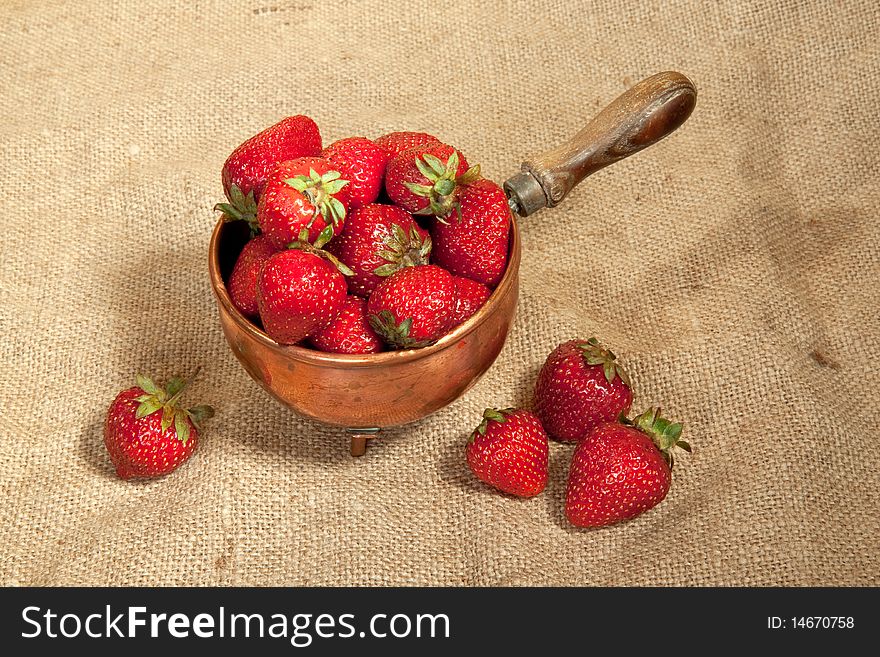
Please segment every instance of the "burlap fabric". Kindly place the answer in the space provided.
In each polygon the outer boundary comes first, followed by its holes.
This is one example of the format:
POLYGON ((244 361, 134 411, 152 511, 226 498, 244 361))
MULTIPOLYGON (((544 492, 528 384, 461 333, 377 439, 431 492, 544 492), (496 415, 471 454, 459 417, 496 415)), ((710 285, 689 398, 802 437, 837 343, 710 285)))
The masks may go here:
POLYGON ((240 2, 139 2, 4 2, 0 14, 3 92, 0 96, 2 370, 0 575, 4 584, 217 585, 847 585, 880 583, 880 452, 877 435, 880 278, 877 122, 880 30, 876 2, 494 2, 410 4, 284 0, 240 2), (264 394, 235 360, 221 334, 205 266, 222 161, 238 142, 286 115, 306 112, 319 122, 326 143, 344 136, 408 129, 437 132, 501 182, 528 156, 565 139, 630 83, 667 68, 687 73, 699 87, 698 108, 672 138, 587 180, 562 206, 521 221, 524 243, 521 301, 514 329, 495 367, 463 398, 425 421, 390 432, 355 460, 342 433, 296 417, 264 394), (551 446, 552 481, 544 495, 525 501, 503 497, 475 481, 463 462, 463 442, 486 406, 529 404, 536 371, 556 343, 596 334, 618 351, 637 384, 637 408, 655 402, 684 423, 696 453, 679 461, 671 494, 657 509, 626 525, 588 533, 570 528, 561 512, 571 446, 551 446), (122 483, 113 473, 102 443, 102 423, 109 401, 140 372, 164 377, 205 367, 189 398, 218 407, 197 456, 170 477, 146 483, 122 483))

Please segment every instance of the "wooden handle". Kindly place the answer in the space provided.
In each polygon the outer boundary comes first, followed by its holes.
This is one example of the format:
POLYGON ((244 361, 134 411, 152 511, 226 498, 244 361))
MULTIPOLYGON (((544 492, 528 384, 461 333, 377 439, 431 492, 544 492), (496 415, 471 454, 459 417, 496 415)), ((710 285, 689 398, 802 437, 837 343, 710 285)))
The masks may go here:
POLYGON ((511 177, 504 185, 513 207, 519 214, 526 216, 542 208, 555 206, 584 178, 604 167, 654 144, 677 129, 692 113, 696 100, 696 89, 688 78, 677 72, 663 72, 643 80, 622 94, 602 111, 583 129, 568 141, 553 149, 530 159, 522 164, 522 172, 511 177))

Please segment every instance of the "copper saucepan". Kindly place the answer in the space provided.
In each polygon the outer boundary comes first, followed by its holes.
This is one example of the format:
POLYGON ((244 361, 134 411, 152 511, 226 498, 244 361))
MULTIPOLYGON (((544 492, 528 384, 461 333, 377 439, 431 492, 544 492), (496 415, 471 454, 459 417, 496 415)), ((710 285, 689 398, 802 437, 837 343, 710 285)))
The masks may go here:
MULTIPOLYGON (((460 397, 487 371, 500 353, 513 320, 519 293, 520 236, 516 221, 511 222, 509 261, 505 275, 483 307, 476 314, 430 347, 368 355, 343 355, 278 344, 238 312, 232 304, 224 284, 248 235, 243 222, 218 222, 210 240, 209 270, 223 331, 232 351, 253 379, 278 400, 302 416, 344 428, 351 436, 351 455, 364 455, 367 440, 384 429, 412 422, 433 413, 460 397)), ((693 111, 697 91, 688 78, 676 72, 664 72, 643 80, 618 97, 568 142, 523 163, 522 170, 503 183, 513 212, 525 216, 559 203, 575 185, 592 173, 658 141, 678 128, 693 111)))

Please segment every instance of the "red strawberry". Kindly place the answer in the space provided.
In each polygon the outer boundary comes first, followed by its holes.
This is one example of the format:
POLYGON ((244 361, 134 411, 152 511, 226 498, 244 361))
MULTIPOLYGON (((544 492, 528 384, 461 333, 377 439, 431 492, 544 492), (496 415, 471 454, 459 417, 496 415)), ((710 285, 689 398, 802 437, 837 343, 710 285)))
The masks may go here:
POLYGON ((482 284, 460 276, 453 276, 455 284, 457 301, 453 314, 452 327, 457 326, 469 318, 479 310, 487 300, 491 293, 490 289, 482 284))
MULTIPOLYGON (((277 253, 266 261, 258 279, 257 296, 260 316, 266 333, 279 344, 294 344, 329 325, 342 311, 347 295, 347 285, 335 259, 330 255, 304 242, 293 242, 294 248, 277 253)), ((316 244, 321 245, 320 239, 316 244)))
POLYGON ((434 241, 434 260, 453 274, 466 277, 492 287, 501 280, 507 266, 511 214, 506 196, 502 189, 492 181, 481 179, 462 188, 458 196, 459 212, 453 212, 446 220, 437 219, 432 228, 432 237, 434 241))
POLYGON ((433 265, 419 265, 402 269, 379 284, 369 298, 367 310, 371 326, 391 346, 405 349, 425 346, 435 341, 449 330, 455 305, 455 284, 451 275, 441 268, 433 265))
POLYGON ((225 194, 230 203, 220 203, 214 208, 223 211, 229 218, 248 220, 255 228, 255 211, 267 177, 279 162, 306 156, 319 156, 322 148, 320 133, 314 121, 307 116, 299 115, 286 118, 252 137, 237 147, 225 162, 222 171, 222 181, 225 194))
POLYGON ((347 190, 349 197, 349 209, 353 210, 375 201, 383 187, 383 179, 388 157, 385 151, 364 137, 352 137, 338 140, 323 150, 323 157, 329 160, 349 183, 347 190))
POLYGON ((348 201, 347 182, 327 159, 310 157, 282 162, 270 174, 257 208, 257 220, 261 231, 279 249, 285 248, 293 241, 298 240, 303 228, 309 228, 308 241, 314 242, 329 225, 333 230, 327 232, 328 238, 340 233, 344 223, 348 201))
POLYGON ((404 151, 389 160, 386 170, 385 188, 389 198, 396 204, 413 213, 422 214, 431 214, 444 217, 452 211, 455 201, 455 192, 459 185, 464 185, 479 178, 479 165, 469 169, 467 161, 453 147, 440 143, 418 147, 404 151))
POLYGON ((432 242, 427 231, 419 226, 410 214, 396 206, 377 204, 369 204, 347 215, 344 231, 327 245, 327 249, 349 267, 355 274, 348 279, 350 293, 368 296, 384 278, 407 266, 428 264, 432 242))
POLYGON ((466 450, 467 461, 470 468, 480 480, 493 486, 506 493, 522 497, 533 497, 545 489, 548 479, 548 463, 549 451, 548 438, 537 416, 529 411, 521 409, 486 409, 483 415, 483 421, 470 437, 466 450))
POLYGON ((172 378, 164 389, 160 388, 148 377, 138 376, 136 386, 119 393, 109 408, 104 427, 104 442, 117 473, 122 479, 156 477, 170 473, 188 459, 196 449, 199 441, 200 423, 214 414, 210 406, 198 406, 188 409, 180 407, 180 398, 186 382, 178 377, 172 378))
POLYGON ((615 420, 629 411, 633 397, 628 376, 616 360, 614 353, 604 348, 594 337, 586 341, 574 340, 559 345, 548 357, 539 374, 535 392, 536 412, 550 436, 560 441, 579 441, 585 438, 593 428, 601 422, 615 420))
POLYGON ((665 498, 671 483, 672 450, 676 446, 690 452, 690 445, 679 438, 683 427, 662 418, 658 409, 650 409, 635 419, 632 426, 618 422, 607 422, 599 425, 576 447, 571 463, 566 498, 565 513, 571 523, 580 527, 599 527, 630 519, 654 507, 665 498))
POLYGON ((364 299, 350 294, 346 299, 341 314, 326 327, 313 333, 309 340, 314 347, 322 351, 338 353, 357 354, 377 353, 382 351, 384 346, 383 342, 370 326, 367 317, 366 307, 368 302, 364 299))
POLYGON ((244 315, 250 317, 257 317, 259 312, 256 293, 258 276, 265 262, 279 250, 262 235, 258 235, 245 244, 234 266, 227 283, 227 289, 233 305, 244 315))
POLYGON ((386 152, 387 156, 391 158, 406 150, 431 144, 440 143, 440 140, 433 136, 426 133, 402 131, 403 132, 395 132, 384 135, 374 140, 375 144, 386 152))

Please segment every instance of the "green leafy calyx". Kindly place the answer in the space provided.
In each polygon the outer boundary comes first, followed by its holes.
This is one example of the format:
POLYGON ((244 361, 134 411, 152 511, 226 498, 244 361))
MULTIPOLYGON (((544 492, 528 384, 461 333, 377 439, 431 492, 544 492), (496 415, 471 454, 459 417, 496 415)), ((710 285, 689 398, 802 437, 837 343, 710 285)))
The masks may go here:
POLYGON ((578 347, 581 351, 585 362, 589 365, 602 365, 604 375, 609 384, 613 382, 615 378, 619 376, 622 382, 630 387, 630 379, 626 372, 620 364, 616 362, 616 356, 612 351, 603 347, 595 337, 592 337, 585 342, 578 343, 578 347))
MULTIPOLYGON (((181 396, 188 382, 180 377, 175 377, 168 381, 164 388, 160 387, 150 378, 139 374, 136 378, 138 387, 145 393, 136 398, 139 404, 135 414, 138 419, 146 417, 161 410, 161 428, 164 432, 173 426, 176 437, 185 445, 190 438, 190 424, 200 431, 202 422, 214 415, 214 411, 210 406, 201 405, 190 408, 183 408, 179 405, 181 396)), ((192 378, 198 374, 198 369, 192 378)))
POLYGON ((398 323, 392 313, 388 310, 383 310, 376 314, 372 314, 368 318, 371 327, 388 344, 399 349, 410 349, 423 347, 432 344, 433 340, 418 340, 410 337, 413 322, 413 318, 408 318, 398 323))
POLYGON ((322 175, 317 173, 314 169, 310 169, 308 175, 299 175, 285 180, 286 184, 305 195, 315 208, 315 216, 312 221, 320 214, 327 224, 332 224, 338 227, 346 216, 346 207, 334 196, 344 187, 349 184, 349 181, 341 179, 341 173, 337 171, 330 171, 322 175))
POLYGON ((415 226, 411 226, 409 234, 398 224, 391 224, 391 231, 384 241, 386 248, 377 254, 388 263, 375 268, 373 273, 382 277, 389 276, 401 269, 410 266, 424 265, 428 264, 433 242, 429 236, 423 237, 415 226))
POLYGON ((481 436, 485 436, 488 426, 488 422, 493 421, 503 423, 507 420, 507 416, 513 413, 516 409, 512 408, 499 409, 491 408, 486 408, 483 414, 483 418, 480 424, 470 436, 469 442, 473 442, 478 434, 481 436))
POLYGON ((260 232, 256 217, 257 211, 257 204, 252 190, 245 196, 242 191, 236 184, 231 184, 229 192, 229 203, 219 203, 214 206, 214 210, 223 212, 224 215, 223 220, 227 222, 232 221, 245 221, 248 223, 252 236, 260 232))
POLYGON ((430 184, 426 185, 408 182, 404 185, 416 196, 427 198, 429 202, 427 206, 415 214, 424 215, 435 215, 442 223, 449 223, 445 220, 455 208, 461 218, 460 207, 456 200, 455 192, 458 186, 470 184, 480 177, 480 165, 475 165, 458 177, 457 173, 460 162, 460 157, 457 151, 453 151, 445 164, 437 157, 429 153, 424 154, 415 158, 415 164, 420 173, 425 177, 430 184))
POLYGON ((354 272, 334 255, 323 249, 323 247, 334 235, 333 225, 327 225, 321 232, 313 243, 309 243, 309 229, 306 227, 302 228, 296 240, 287 245, 289 249, 295 249, 305 251, 311 253, 327 260, 332 264, 345 276, 353 276, 354 272))
POLYGON ((626 421, 649 436, 663 455, 670 468, 674 465, 674 448, 678 447, 689 453, 693 450, 689 443, 681 439, 682 423, 676 423, 662 417, 660 408, 650 408, 632 421, 626 421))

